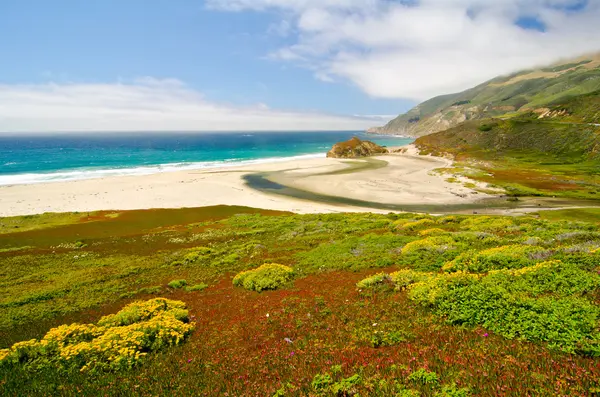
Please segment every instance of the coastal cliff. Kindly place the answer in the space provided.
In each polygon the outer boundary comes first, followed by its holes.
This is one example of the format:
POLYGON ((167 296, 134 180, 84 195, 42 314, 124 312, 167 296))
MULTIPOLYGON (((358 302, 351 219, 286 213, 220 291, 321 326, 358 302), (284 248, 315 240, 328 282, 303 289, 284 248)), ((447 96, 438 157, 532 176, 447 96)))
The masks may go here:
POLYGON ((363 141, 356 137, 354 137, 347 141, 335 144, 327 154, 327 158, 353 158, 366 157, 381 154, 385 154, 389 152, 387 149, 370 141, 363 141))

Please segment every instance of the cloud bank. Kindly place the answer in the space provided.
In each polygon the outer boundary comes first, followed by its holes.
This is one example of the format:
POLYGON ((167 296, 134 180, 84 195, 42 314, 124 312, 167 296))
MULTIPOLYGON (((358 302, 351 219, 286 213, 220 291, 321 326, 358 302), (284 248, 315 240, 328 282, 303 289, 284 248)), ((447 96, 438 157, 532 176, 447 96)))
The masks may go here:
POLYGON ((499 75, 552 62, 561 58, 571 57, 600 50, 600 0, 328 0, 207 0, 207 7, 228 12, 252 11, 257 12, 277 12, 285 22, 287 32, 295 31, 294 43, 269 54, 272 59, 294 63, 313 70, 316 77, 325 81, 348 80, 373 97, 423 100, 436 95, 460 91, 499 75))
POLYGON ((152 78, 142 78, 129 83, 101 84, 59 84, 51 83, 40 85, 0 85, 0 132, 8 133, 29 132, 139 131, 175 131, 288 130, 360 130, 382 122, 384 118, 376 116, 342 116, 317 113, 274 110, 263 104, 247 107, 238 107, 208 102, 203 96, 180 81, 172 79, 161 80, 152 78))

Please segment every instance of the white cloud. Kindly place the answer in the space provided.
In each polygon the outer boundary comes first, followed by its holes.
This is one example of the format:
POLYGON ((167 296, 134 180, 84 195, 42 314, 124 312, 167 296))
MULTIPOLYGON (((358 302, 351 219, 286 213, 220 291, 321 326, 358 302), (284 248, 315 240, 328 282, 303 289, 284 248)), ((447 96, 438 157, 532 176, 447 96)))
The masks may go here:
POLYGON ((228 11, 278 11, 292 24, 291 30, 298 31, 296 42, 271 54, 271 58, 286 62, 295 62, 314 71, 317 78, 327 81, 337 79, 349 80, 373 97, 424 99, 435 95, 462 90, 499 75, 569 57, 600 50, 600 0, 588 0, 584 9, 573 11, 583 0, 419 0, 394 1, 386 0, 207 0, 208 7, 228 11), (520 17, 535 17, 546 25, 545 33, 520 27, 515 24, 520 17))
POLYGON ((246 130, 346 130, 363 129, 373 125, 373 119, 369 117, 332 115, 315 112, 295 112, 270 109, 266 104, 259 103, 251 107, 238 107, 208 102, 203 96, 180 81, 172 79, 161 80, 148 77, 128 83, 100 84, 59 84, 51 83, 39 85, 0 85, 0 132, 103 131, 203 131, 246 130))

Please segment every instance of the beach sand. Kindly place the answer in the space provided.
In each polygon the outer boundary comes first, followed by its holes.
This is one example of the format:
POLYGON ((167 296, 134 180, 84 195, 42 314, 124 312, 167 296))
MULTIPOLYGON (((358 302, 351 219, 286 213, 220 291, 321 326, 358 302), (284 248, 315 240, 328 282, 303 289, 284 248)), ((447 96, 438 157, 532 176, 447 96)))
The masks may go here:
POLYGON ((406 153, 385 155, 367 161, 379 162, 379 168, 367 168, 353 172, 344 172, 361 162, 326 158, 308 159, 217 169, 193 170, 138 176, 124 176, 95 179, 27 185, 0 186, 0 216, 9 216, 56 212, 196 207, 215 205, 237 205, 302 213, 361 212, 390 212, 383 210, 314 202, 261 192, 248 186, 243 179, 244 174, 266 173, 272 181, 288 186, 326 195, 393 204, 467 204, 487 196, 476 193, 460 184, 446 182, 444 176, 435 175, 431 170, 452 165, 450 160, 426 156, 418 156, 412 146, 406 153), (381 167, 381 161, 387 162, 386 166, 381 167))

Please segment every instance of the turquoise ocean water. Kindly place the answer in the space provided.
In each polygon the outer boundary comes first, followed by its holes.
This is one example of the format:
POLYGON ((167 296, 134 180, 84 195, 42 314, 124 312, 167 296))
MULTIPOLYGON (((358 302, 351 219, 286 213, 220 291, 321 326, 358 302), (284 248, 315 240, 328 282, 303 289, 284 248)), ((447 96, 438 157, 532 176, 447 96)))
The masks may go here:
POLYGON ((281 161, 296 158, 312 158, 323 157, 333 144, 357 136, 387 146, 399 146, 411 143, 412 139, 371 135, 355 131, 338 131, 334 132, 255 132, 201 133, 120 133, 62 134, 50 136, 0 136, 0 185, 24 184, 85 179, 123 175, 141 175, 191 169, 200 169, 281 161))

